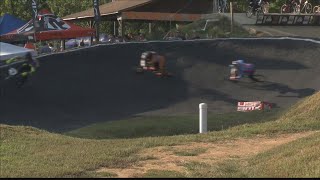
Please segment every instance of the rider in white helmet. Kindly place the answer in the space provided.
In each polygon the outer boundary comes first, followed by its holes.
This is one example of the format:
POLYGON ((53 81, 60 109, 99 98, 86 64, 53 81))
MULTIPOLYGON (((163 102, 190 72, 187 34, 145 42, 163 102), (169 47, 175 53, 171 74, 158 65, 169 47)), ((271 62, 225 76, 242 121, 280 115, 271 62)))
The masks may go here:
POLYGON ((253 64, 249 63, 245 63, 244 60, 235 60, 237 61, 232 61, 232 65, 229 66, 233 69, 231 69, 231 74, 230 78, 233 79, 240 79, 245 75, 247 75, 250 79, 255 80, 254 77, 255 70, 255 66, 253 64))
POLYGON ((153 68, 155 72, 156 72, 160 74, 164 74, 165 72, 165 70, 166 60, 164 56, 157 53, 157 52, 152 51, 148 51, 143 53, 141 58, 145 61, 145 66, 149 66, 153 68))

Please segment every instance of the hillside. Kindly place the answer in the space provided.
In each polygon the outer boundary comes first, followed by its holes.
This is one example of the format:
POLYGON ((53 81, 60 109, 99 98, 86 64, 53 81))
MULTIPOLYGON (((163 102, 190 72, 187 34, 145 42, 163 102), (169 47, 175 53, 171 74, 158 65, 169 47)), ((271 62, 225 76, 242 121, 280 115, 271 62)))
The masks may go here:
POLYGON ((75 138, 49 133, 45 131, 29 127, 0 125, 1 157, 1 177, 122 177, 128 175, 143 177, 319 177, 319 162, 318 157, 319 147, 319 118, 315 114, 319 113, 319 108, 313 108, 296 122, 295 113, 301 109, 311 106, 316 107, 320 105, 318 99, 320 94, 318 93, 303 101, 279 118, 278 123, 273 122, 259 123, 252 125, 243 125, 219 132, 212 132, 201 135, 188 135, 178 136, 130 139, 100 140, 91 140, 75 138), (163 153, 169 155, 171 161, 164 161, 163 153), (185 163, 173 162, 176 158, 185 160, 185 163), (133 167, 135 171, 141 174, 131 174, 133 167), (164 166, 154 166, 160 163, 164 166), (212 156, 212 160, 205 159, 212 156), (215 161, 217 157, 221 161, 215 161), (220 151, 224 153, 219 155, 220 151))

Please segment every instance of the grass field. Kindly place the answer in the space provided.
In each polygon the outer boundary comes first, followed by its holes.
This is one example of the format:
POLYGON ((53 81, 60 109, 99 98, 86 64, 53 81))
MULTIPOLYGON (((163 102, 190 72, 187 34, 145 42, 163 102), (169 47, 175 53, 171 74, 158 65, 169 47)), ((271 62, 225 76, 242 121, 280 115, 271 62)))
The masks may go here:
MULTIPOLYGON (((184 171, 177 171, 170 169, 161 170, 151 169, 136 177, 319 177, 320 173, 319 144, 320 134, 320 94, 317 93, 283 113, 277 112, 269 116, 264 113, 252 113, 253 118, 245 117, 248 122, 241 122, 235 117, 246 116, 248 114, 230 114, 226 116, 210 116, 209 121, 210 132, 206 134, 195 134, 197 129, 192 126, 191 121, 196 127, 197 123, 194 117, 178 117, 170 119, 178 124, 171 126, 176 127, 184 123, 186 130, 167 130, 169 121, 153 119, 149 124, 155 124, 159 122, 163 129, 154 129, 144 135, 143 129, 148 127, 149 120, 136 118, 136 122, 140 121, 144 128, 132 127, 134 124, 126 125, 127 129, 120 126, 126 121, 102 124, 67 133, 75 137, 51 133, 30 127, 0 125, 0 158, 1 164, 0 173, 1 177, 117 177, 118 175, 111 171, 97 171, 102 168, 117 169, 124 169, 138 166, 142 162, 159 160, 155 157, 138 155, 143 151, 158 147, 164 147, 172 149, 179 145, 185 145, 189 147, 191 143, 203 143, 208 144, 232 142, 237 139, 244 139, 244 143, 260 136, 271 138, 284 134, 290 134, 300 132, 315 132, 308 136, 256 154, 251 154, 244 156, 235 156, 216 163, 210 163, 190 161, 180 162, 179 167, 184 167, 184 171), (114 128, 128 132, 110 135, 119 131, 110 131, 114 128), (144 137, 152 135, 152 131, 159 137, 144 137), (217 120, 224 117, 224 120, 217 120), (86 139, 77 137, 85 137, 86 139)), ((173 151, 179 157, 197 158, 211 149, 196 147, 192 150, 173 151)))
MULTIPOLYGON (((109 122, 95 124, 93 125, 65 133, 65 135, 82 138, 97 139, 106 139, 129 138, 151 137, 180 135, 187 134, 195 134, 199 132, 199 117, 195 115, 193 116, 146 116, 134 117, 129 119, 109 122)), ((279 109, 275 109, 271 111, 259 112, 247 112, 249 113, 238 112, 223 114, 209 114, 208 119, 208 131, 220 131, 228 129, 232 127, 244 124, 253 124, 271 121, 275 121, 277 117, 284 111, 279 109)))

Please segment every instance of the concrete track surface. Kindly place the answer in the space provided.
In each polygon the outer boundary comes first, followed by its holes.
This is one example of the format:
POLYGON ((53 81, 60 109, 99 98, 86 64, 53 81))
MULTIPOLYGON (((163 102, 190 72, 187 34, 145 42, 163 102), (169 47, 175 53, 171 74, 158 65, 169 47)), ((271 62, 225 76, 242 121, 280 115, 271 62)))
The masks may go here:
POLYGON ((238 101, 268 101, 278 107, 288 107, 304 97, 312 94, 320 89, 320 44, 311 42, 282 39, 229 39, 212 40, 138 43, 103 45, 70 52, 51 55, 40 57, 41 67, 27 86, 21 89, 14 88, 11 83, 2 84, 3 90, 0 103, 0 123, 32 126, 56 132, 63 132, 95 123, 104 121, 117 120, 135 115, 170 115, 197 114, 199 110, 198 105, 203 102, 208 103, 208 112, 234 112, 238 101), (147 50, 153 50, 165 54, 168 62, 168 70, 176 76, 169 78, 160 78, 151 73, 146 73, 141 75, 135 74, 134 68, 139 62, 140 53, 147 50), (257 73, 266 76, 266 82, 260 83, 252 83, 247 80, 237 83, 229 82, 226 78, 229 72, 228 65, 232 60, 241 59, 256 65, 257 73))

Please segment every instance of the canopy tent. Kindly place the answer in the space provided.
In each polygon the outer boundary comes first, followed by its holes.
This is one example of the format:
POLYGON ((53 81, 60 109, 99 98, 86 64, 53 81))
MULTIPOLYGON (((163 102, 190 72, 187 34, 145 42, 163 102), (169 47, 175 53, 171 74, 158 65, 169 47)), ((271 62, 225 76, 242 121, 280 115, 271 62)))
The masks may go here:
POLYGON ((23 41, 34 40, 34 34, 37 41, 56 40, 63 39, 68 39, 80 37, 95 36, 95 30, 91 28, 84 28, 76 25, 72 23, 63 21, 62 19, 53 14, 47 10, 40 11, 38 16, 39 20, 40 27, 39 27, 37 32, 35 34, 34 22, 31 20, 20 28, 13 31, 4 35, 0 36, 0 40, 6 42, 19 41, 23 41))
POLYGON ((23 57, 29 52, 33 55, 31 56, 36 56, 37 54, 37 52, 31 49, 29 49, 21 47, 6 43, 0 42, 0 62, 4 60, 6 60, 15 57, 23 57))
POLYGON ((23 26, 26 22, 9 14, 5 14, 4 16, 0 17, 0 35, 2 35, 10 32, 23 26))

